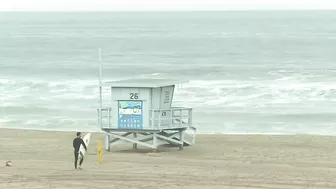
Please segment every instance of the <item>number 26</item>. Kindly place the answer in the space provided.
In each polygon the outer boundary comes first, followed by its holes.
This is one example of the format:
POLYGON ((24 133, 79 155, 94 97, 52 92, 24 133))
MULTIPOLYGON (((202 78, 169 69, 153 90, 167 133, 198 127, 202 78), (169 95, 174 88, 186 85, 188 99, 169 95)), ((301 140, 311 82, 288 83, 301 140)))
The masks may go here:
POLYGON ((138 93, 130 93, 130 99, 138 99, 138 93))

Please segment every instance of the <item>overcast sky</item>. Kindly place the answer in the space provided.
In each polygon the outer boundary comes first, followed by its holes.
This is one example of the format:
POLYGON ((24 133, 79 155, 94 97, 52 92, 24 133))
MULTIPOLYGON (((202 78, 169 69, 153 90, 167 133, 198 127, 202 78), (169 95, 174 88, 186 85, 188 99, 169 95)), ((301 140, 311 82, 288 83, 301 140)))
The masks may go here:
POLYGON ((129 10, 231 10, 262 9, 336 9, 336 0, 0 0, 0 11, 83 11, 116 10, 120 11, 129 10))

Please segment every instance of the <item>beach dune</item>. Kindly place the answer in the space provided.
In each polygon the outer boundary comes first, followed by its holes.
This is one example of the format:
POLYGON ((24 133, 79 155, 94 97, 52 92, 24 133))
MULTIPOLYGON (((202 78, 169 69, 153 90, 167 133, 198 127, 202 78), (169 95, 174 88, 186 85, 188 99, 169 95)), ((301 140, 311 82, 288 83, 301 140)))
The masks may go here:
POLYGON ((114 188, 123 189, 144 188, 148 189, 167 188, 179 188, 202 189, 206 188, 221 189, 279 189, 316 188, 320 189, 329 188, 336 188, 336 138, 327 136, 310 136, 306 135, 296 136, 234 135, 198 135, 195 146, 187 147, 180 151, 176 148, 160 148, 156 154, 147 149, 132 150, 132 144, 113 147, 111 152, 103 152, 103 164, 97 164, 97 142, 104 139, 104 134, 94 132, 83 165, 83 170, 74 170, 72 141, 75 136, 75 132, 58 132, 0 129, 0 162, 4 165, 0 167, 0 189, 24 188, 31 189, 45 188, 66 189, 70 188, 93 189, 114 188), (12 160, 13 167, 4 167, 7 160, 12 160))

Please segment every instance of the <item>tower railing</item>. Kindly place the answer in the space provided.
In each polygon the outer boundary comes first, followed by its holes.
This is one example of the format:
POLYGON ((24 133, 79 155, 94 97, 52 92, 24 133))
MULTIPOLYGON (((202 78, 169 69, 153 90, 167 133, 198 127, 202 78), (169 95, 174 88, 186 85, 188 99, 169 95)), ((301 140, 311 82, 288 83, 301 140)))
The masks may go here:
MULTIPOLYGON (((192 108, 178 107, 173 107, 170 109, 153 109, 149 110, 149 122, 148 120, 149 125, 145 127, 148 129, 158 130, 165 129, 171 129, 185 127, 192 127, 192 108)), ((112 115, 111 117, 112 108, 102 108, 101 111, 97 108, 98 117, 97 122, 101 129, 102 128, 115 128, 113 127, 112 126, 112 115), (100 113, 102 114, 101 119, 102 117, 102 125, 100 125, 100 113)))
POLYGON ((111 128, 111 116, 112 108, 102 108, 100 112, 100 109, 97 109, 98 117, 97 121, 97 125, 101 128, 111 128), (101 121, 100 123, 100 119, 102 119, 102 123, 101 121), (100 113, 102 114, 100 117, 100 113), (101 123, 101 125, 99 124, 101 123))
POLYGON ((169 129, 183 127, 188 127, 192 126, 192 108, 178 107, 173 107, 170 109, 152 109, 150 110, 149 119, 149 124, 152 129, 169 129))

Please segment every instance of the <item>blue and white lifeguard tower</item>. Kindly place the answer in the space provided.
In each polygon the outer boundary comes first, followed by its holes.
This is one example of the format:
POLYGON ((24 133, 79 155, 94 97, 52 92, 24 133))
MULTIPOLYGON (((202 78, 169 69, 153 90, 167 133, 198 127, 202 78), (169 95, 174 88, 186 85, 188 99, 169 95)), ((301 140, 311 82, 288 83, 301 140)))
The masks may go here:
MULTIPOLYGON (((171 146, 175 146, 182 150, 184 146, 189 146, 195 143, 196 129, 192 123, 192 108, 178 107, 171 107, 175 88, 175 85, 185 82, 183 81, 160 79, 133 79, 102 83, 100 78, 100 107, 98 110, 98 124, 102 131, 106 132, 105 147, 109 151, 111 146, 121 142, 133 143, 133 148, 137 148, 138 145, 151 148, 155 150, 158 146, 166 144, 171 146), (104 107, 102 100, 102 92, 103 87, 109 87, 111 92, 111 98, 110 107, 104 107)), ((100 68, 100 76, 101 78, 101 66, 100 68)))

